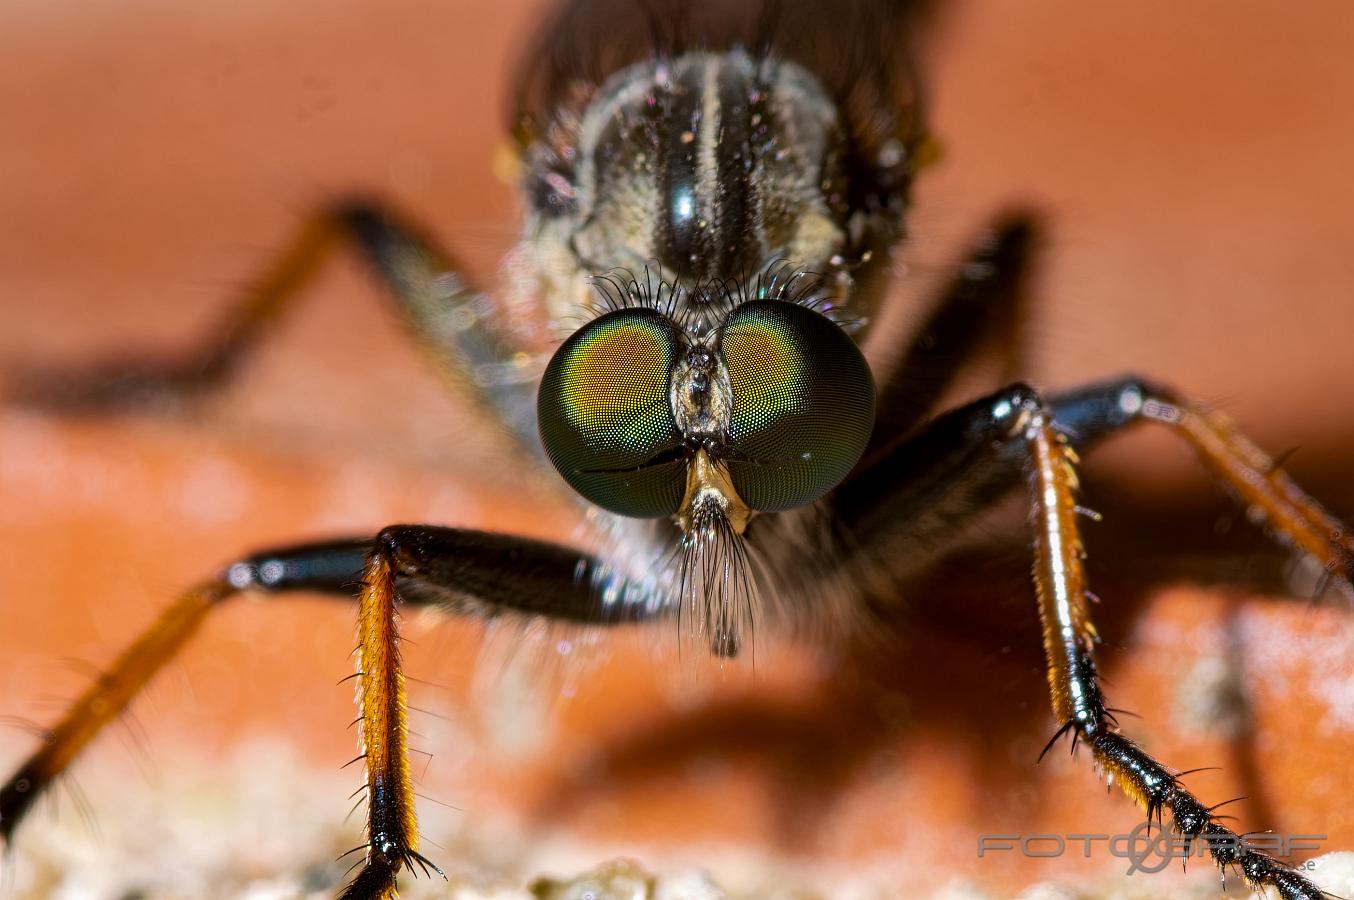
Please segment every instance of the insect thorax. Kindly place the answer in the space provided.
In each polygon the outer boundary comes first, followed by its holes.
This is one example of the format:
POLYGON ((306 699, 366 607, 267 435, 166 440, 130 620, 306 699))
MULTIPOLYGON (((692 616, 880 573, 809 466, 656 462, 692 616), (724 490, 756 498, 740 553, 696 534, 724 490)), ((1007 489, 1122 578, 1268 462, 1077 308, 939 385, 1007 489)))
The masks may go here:
MULTIPOLYGON (((574 108, 562 108, 526 149, 527 238, 551 319, 576 322, 578 307, 591 301, 590 277, 617 272, 642 286, 666 282, 688 288, 724 283, 749 284, 776 271, 783 278, 801 270, 816 275, 832 309, 849 300, 859 264, 896 239, 902 197, 861 210, 853 201, 848 131, 837 105, 811 72, 793 62, 733 52, 696 52, 634 64, 614 74, 574 108)), ((680 295, 679 303, 699 303, 700 291, 680 295)), ((888 149, 905 165, 901 144, 888 149)))

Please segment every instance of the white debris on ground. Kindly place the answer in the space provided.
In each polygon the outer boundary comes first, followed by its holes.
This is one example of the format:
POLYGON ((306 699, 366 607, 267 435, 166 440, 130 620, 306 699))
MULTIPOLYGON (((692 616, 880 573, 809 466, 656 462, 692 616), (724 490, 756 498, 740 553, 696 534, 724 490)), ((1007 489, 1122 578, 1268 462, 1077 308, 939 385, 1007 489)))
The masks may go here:
MULTIPOLYGON (((90 821, 64 799, 57 814, 41 809, 22 828, 10 854, 0 861, 0 895, 9 900, 96 900, 135 897, 144 900, 237 898, 264 900, 332 897, 353 858, 336 859, 356 842, 360 823, 335 813, 352 779, 316 775, 295 752, 275 742, 244 745, 228 762, 156 773, 150 781, 81 773, 87 792, 98 799, 90 821)), ((847 870, 803 864, 744 847, 717 846, 701 850, 699 867, 636 848, 595 847, 525 840, 511 825, 478 817, 471 828, 463 816, 448 831, 425 836, 424 849, 448 867, 448 880, 402 877, 403 900, 882 900, 911 896, 902 867, 857 866, 847 870)), ((1124 877, 1118 868, 1108 868, 1095 884, 1038 883, 1017 894, 1023 900, 1211 900, 1219 896, 1216 878, 1162 881, 1148 876, 1124 877)), ((1336 896, 1354 896, 1354 853, 1330 853, 1309 862, 1309 875, 1336 896)), ((1012 894, 985 890, 959 874, 928 895, 943 900, 992 900, 1012 894)), ((1253 897, 1237 877, 1230 877, 1228 897, 1253 897)))
POLYGON ((1336 897, 1354 897, 1354 851, 1338 851, 1314 858, 1309 862, 1310 868, 1309 874, 1322 890, 1336 897))

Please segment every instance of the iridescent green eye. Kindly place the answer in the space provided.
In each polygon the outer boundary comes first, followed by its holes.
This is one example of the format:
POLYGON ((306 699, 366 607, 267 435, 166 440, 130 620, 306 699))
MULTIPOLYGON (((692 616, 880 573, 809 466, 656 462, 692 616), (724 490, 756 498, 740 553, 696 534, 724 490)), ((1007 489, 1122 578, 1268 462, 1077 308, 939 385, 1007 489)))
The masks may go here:
POLYGON ((748 506, 768 513, 812 503, 840 482, 861 457, 873 429, 875 408, 874 386, 867 364, 855 344, 835 323, 807 308, 783 301, 752 301, 736 307, 719 335, 719 350, 726 364, 732 396, 729 442, 734 451, 727 461, 733 485, 748 506))
POLYGON ((549 457, 566 481, 591 502, 618 514, 635 517, 658 517, 676 513, 685 489, 685 462, 680 452, 681 438, 674 421, 669 395, 670 374, 682 350, 681 332, 666 318, 653 310, 621 309, 598 318, 573 334, 555 353, 544 374, 538 394, 538 421, 541 437, 549 457))

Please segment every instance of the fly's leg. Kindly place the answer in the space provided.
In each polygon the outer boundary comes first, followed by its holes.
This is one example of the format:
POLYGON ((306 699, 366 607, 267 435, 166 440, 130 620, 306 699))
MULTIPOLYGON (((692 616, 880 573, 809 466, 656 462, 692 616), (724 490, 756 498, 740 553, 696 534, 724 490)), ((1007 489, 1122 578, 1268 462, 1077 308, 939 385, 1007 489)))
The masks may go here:
POLYGON ((1183 400, 1175 391, 1135 376, 1127 376, 1062 395, 1055 404, 1054 420, 1074 446, 1093 436, 1139 422, 1153 422, 1167 426, 1189 444, 1202 464, 1243 507, 1251 520, 1261 525, 1282 545, 1311 557, 1324 571, 1323 581, 1349 599, 1354 599, 1354 534, 1290 479, 1273 459, 1238 432, 1227 417, 1183 400))
POLYGON ((1095 628, 1089 617, 1082 544, 1077 521, 1075 455, 1055 427, 1052 415, 1032 395, 1020 398, 1016 413, 1009 420, 1011 435, 1025 446, 1030 459, 1030 482, 1035 538, 1034 571, 1054 713, 1061 725, 1052 740, 1068 735, 1089 745, 1098 764, 1146 814, 1149 821, 1169 809, 1176 830, 1190 846, 1201 840, 1218 867, 1237 867, 1249 885, 1274 887, 1281 897, 1317 900, 1327 895, 1308 879, 1254 846, 1215 818, 1212 811, 1183 786, 1175 771, 1158 762, 1119 730, 1100 691, 1094 658, 1095 628))
POLYGON ((606 603, 599 602, 592 586, 596 564, 570 549, 509 537, 426 526, 394 526, 381 532, 365 564, 359 612, 359 697, 363 756, 366 768, 368 811, 366 864, 341 895, 346 900, 394 897, 398 872, 418 866, 426 873, 429 864, 417 851, 418 837, 407 751, 404 676, 400 670, 395 605, 398 596, 432 598, 458 609, 468 604, 489 614, 509 609, 555 618, 594 624, 612 624, 649 618, 657 607, 653 597, 637 586, 625 586, 606 603))
POLYGON ((897 442, 887 454, 849 480, 833 497, 834 509, 857 545, 846 565, 887 566, 902 541, 934 543, 953 533, 970 512, 1018 485, 1023 472, 1030 491, 1035 543, 1034 575, 1058 737, 1067 736, 1090 747, 1098 764, 1152 818, 1169 811, 1177 831, 1188 845, 1201 840, 1219 867, 1237 867, 1252 886, 1271 885, 1283 898, 1321 898, 1326 896, 1304 876, 1254 847, 1222 823, 1183 785, 1175 771, 1158 762, 1119 730, 1100 690, 1094 651, 1096 632, 1090 616, 1076 501, 1075 444, 1084 446, 1133 422, 1148 419, 1170 423, 1194 444, 1205 464, 1254 509, 1260 510, 1279 539, 1330 563, 1331 578, 1349 590, 1347 532, 1227 424, 1135 379, 1125 379, 1063 395, 1047 405, 1033 390, 1020 384, 943 416, 912 438, 897 442))
POLYGON ((934 303, 926 319, 917 328, 912 343, 893 367, 881 373, 876 429, 869 452, 914 429, 981 346, 997 335, 1006 336, 1005 347, 1014 347, 1009 337, 1017 325, 1039 236, 1038 221, 1030 214, 1015 213, 1003 217, 982 234, 934 303))
MULTIPOLYGON (((1084 452, 1127 427, 1146 422, 1165 424, 1187 441, 1216 480, 1245 506, 1251 520, 1263 525, 1280 544, 1312 557, 1326 573, 1326 582, 1346 596, 1354 596, 1354 534, 1293 482, 1275 462, 1236 430, 1227 418, 1180 399, 1177 393, 1136 376, 1125 376, 1054 395, 1048 402, 1053 421, 1073 452, 1084 452)), ((836 491, 831 502, 863 547, 888 547, 893 541, 933 534, 939 544, 971 510, 990 504, 1018 484, 1025 460, 1018 448, 987 443, 989 426, 983 422, 1009 393, 1004 391, 937 417, 922 430, 883 446, 836 491)))
POLYGON ((405 745, 406 711, 396 623, 398 602, 437 607, 454 613, 487 616, 515 613, 583 624, 615 624, 657 617, 665 607, 657 594, 635 583, 617 581, 590 556, 566 547, 528 539, 476 531, 422 526, 398 526, 386 529, 376 538, 310 544, 255 554, 230 565, 183 594, 78 699, 35 751, 0 788, 0 839, 7 843, 36 801, 104 727, 119 716, 154 675, 179 652, 212 610, 238 593, 318 592, 358 598, 360 706, 367 777, 369 842, 367 863, 344 897, 393 897, 395 876, 401 868, 418 862, 416 825, 405 745), (598 585, 605 587, 606 603, 598 599, 598 585))
POLYGON ((241 560, 184 592, 83 693, 54 727, 47 731, 42 744, 0 788, 0 841, 8 843, 27 812, 102 729, 122 714, 135 696, 184 646, 213 609, 243 590, 307 590, 353 595, 371 542, 367 540, 306 545, 241 560))
POLYGON ((104 672, 81 695, 56 725, 44 733, 42 745, 20 765, 0 789, 0 843, 10 843, 16 828, 36 802, 103 728, 118 717, 144 685, 170 660, 195 632, 210 611, 234 591, 219 579, 210 579, 185 592, 104 672))
POLYGON ((351 200, 327 207, 309 218, 289 246, 233 304, 202 346, 170 358, 134 355, 73 371, 21 371, 6 392, 11 400, 73 413, 176 404, 222 387, 301 294, 302 290, 337 247, 349 240, 359 250, 419 340, 441 364, 449 378, 463 386, 508 430, 531 447, 535 440, 533 361, 521 338, 506 325, 511 319, 463 276, 461 266, 379 205, 362 200, 351 200))

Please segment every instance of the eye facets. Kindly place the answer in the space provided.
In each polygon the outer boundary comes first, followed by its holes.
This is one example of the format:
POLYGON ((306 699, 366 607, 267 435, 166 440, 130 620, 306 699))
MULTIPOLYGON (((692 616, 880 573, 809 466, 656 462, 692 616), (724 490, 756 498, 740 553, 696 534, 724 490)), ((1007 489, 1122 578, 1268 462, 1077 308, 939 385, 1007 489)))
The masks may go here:
POLYGON ((872 432, 874 421, 874 386, 867 364, 853 342, 833 322, 805 307, 781 301, 754 301, 737 306, 721 331, 719 346, 727 367, 733 396, 729 438, 734 451, 727 461, 735 488, 750 507, 770 513, 813 502, 841 481, 860 458, 872 432))
POLYGON ((560 378, 562 410, 569 423, 592 448, 619 457, 610 464, 626 464, 622 458, 638 453, 647 456, 646 446, 667 436, 671 427, 667 409, 667 381, 672 362, 671 337, 660 324, 632 315, 595 323, 567 353, 561 355, 560 378))
POLYGON ((590 323, 570 337, 554 355, 542 379, 537 406, 540 433, 549 457, 567 482, 592 502, 618 514, 637 517, 656 517, 675 513, 680 502, 684 483, 684 464, 675 454, 670 462, 646 465, 667 451, 676 451, 681 443, 669 402, 669 375, 682 349, 681 335, 669 320, 652 310, 617 310, 590 323))

